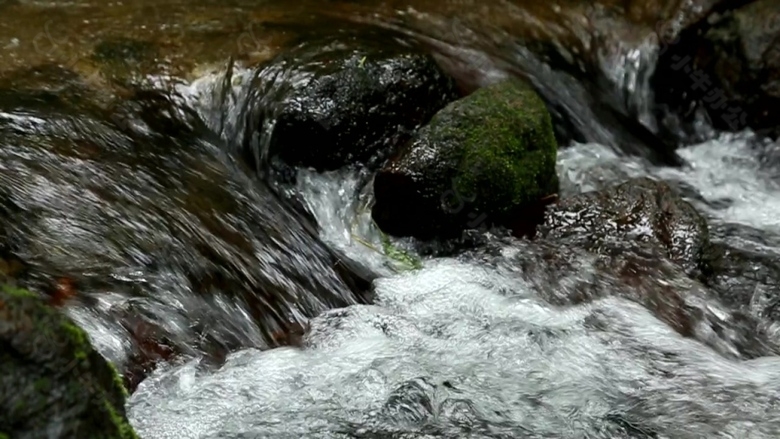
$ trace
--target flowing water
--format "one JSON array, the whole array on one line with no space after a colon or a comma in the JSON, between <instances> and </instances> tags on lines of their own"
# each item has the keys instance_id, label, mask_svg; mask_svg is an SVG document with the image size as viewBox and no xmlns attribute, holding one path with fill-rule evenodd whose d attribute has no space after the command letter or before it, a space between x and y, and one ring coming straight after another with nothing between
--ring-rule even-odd
<instances>
[{"instance_id":1,"label":"flowing water","mask_svg":"<svg viewBox=\"0 0 780 439\"><path fill-rule=\"evenodd\" d=\"M268 438L766 438L780 437L780 329L771 313L778 286L757 281L744 296L724 297L662 263L653 280L676 289L699 314L691 337L683 337L649 309L629 299L632 286L619 282L588 253L492 233L484 247L454 257L424 258L421 269L411 270L383 254L383 237L370 220L371 174L352 168L320 174L301 169L293 192L301 206L276 193L232 155L231 138L237 131L251 71L234 70L228 99L223 72L177 85L181 101L156 96L151 108L130 99L115 111L121 122L104 124L101 111L35 93L0 109L1 158L0 195L12 219L2 232L25 251L33 282L62 275L77 276L81 295L66 308L107 358L124 370L138 354L138 341L152 339L160 357L127 402L129 419L143 439ZM640 31L626 38L626 25L602 29L609 13L585 18L552 5L523 8L514 2L420 2L415 4L332 2L329 14L403 33L425 43L460 80L472 88L512 74L527 77L540 89L557 119L569 123L557 163L564 197L602 188L642 175L671 182L707 217L713 241L772 259L780 258L780 163L777 146L755 140L750 132L719 135L700 125L696 135L706 141L680 146L676 161L652 138L661 131L648 82L659 43ZM535 32L547 33L555 44L571 50L568 60L543 59L527 50L521 38ZM268 350L289 327L287 321L308 328L300 342ZM578 303L553 300L585 286L599 292L594 300ZM541 253L555 251L568 263L553 265ZM760 335L763 342L747 356L742 346ZM599 69L577 72L583 57ZM753 325L739 325L737 313L745 314Z\"/></svg>"},{"instance_id":2,"label":"flowing water","mask_svg":"<svg viewBox=\"0 0 780 439\"><path fill-rule=\"evenodd\" d=\"M714 342L720 349L681 336L646 309L622 298L627 292L607 291L607 297L588 303L563 307L549 305L540 286L527 280L519 267L537 251L530 243L510 240L497 243L490 255L426 261L425 268L376 280L376 303L331 311L312 320L304 349L290 347L266 351L249 350L233 354L221 370L201 375L194 362L160 369L138 389L129 402L130 416L141 434L153 438L331 437L336 438L402 437L547 438L568 437L769 438L780 433L780 418L776 413L780 399L780 359L770 356L748 360L740 358L726 336ZM566 194L595 189L635 176L646 175L683 183L698 196L692 201L711 218L711 228L727 224L759 230L769 245L732 235L722 239L740 240L740 246L756 246L778 257L779 205L777 179L757 161L748 137L728 136L684 149L680 153L693 165L684 169L660 168L615 154L608 147L581 143L561 152L559 164ZM318 217L332 230L323 232L332 244L361 253L361 244L352 240L337 213L350 210L352 180L338 175L319 178L309 195ZM577 271L560 273L576 281L609 282L593 268L592 256L576 254ZM700 306L726 315L729 309L713 298ZM776 324L765 321L773 343L780 342ZM753 303L757 315L762 304ZM327 192L329 203L320 202Z\"/></svg>"}]
</instances>

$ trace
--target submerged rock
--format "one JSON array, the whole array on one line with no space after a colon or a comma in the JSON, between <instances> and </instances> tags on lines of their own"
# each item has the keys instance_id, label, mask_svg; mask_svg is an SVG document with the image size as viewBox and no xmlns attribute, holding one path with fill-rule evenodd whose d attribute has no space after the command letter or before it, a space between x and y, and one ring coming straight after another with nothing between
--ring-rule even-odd
<instances>
[{"instance_id":1,"label":"submerged rock","mask_svg":"<svg viewBox=\"0 0 780 439\"><path fill-rule=\"evenodd\" d=\"M757 358L780 353L780 347L764 319L738 308L731 308L728 303L719 301L719 295L704 284L688 276L680 265L671 261L664 250L654 243L629 239L619 235L611 244L609 250L596 254L581 244L544 238L516 243L517 251L509 258L515 263L523 280L534 287L545 301L556 306L568 307L609 297L620 297L640 304L682 336L694 338L709 346L722 355L731 358ZM487 260L506 257L506 252L491 256L481 256ZM593 330L601 329L596 325Z\"/></svg>"},{"instance_id":2,"label":"submerged rock","mask_svg":"<svg viewBox=\"0 0 780 439\"><path fill-rule=\"evenodd\" d=\"M66 317L29 292L9 287L0 287L0 337L3 347L0 351L0 437L17 439L50 438L74 438L81 437L115 439L133 439L137 438L125 415L125 402L126 392L114 368L91 346L87 334Z\"/></svg>"},{"instance_id":3,"label":"submerged rock","mask_svg":"<svg viewBox=\"0 0 780 439\"><path fill-rule=\"evenodd\" d=\"M84 327L93 322L110 325L110 331L127 336L127 349L102 351L124 372L135 369L126 356L164 357L168 350L188 354L188 347L219 355L243 347L267 347L277 344L273 334L328 309L363 302L370 283L320 241L313 225L273 194L266 185L253 179L191 111L179 106L173 97L157 92L138 92L109 111L83 110L51 93L43 103L33 94L0 101L0 216L0 233L11 252L27 266L24 284L41 291L61 276L72 279L79 292L75 308L88 311L89 319L74 315ZM135 303L126 313L116 313L126 299ZM159 355L143 345L166 343ZM142 316L151 316L155 330L144 324Z\"/></svg>"},{"instance_id":4,"label":"submerged rock","mask_svg":"<svg viewBox=\"0 0 780 439\"><path fill-rule=\"evenodd\" d=\"M493 222L500 222L522 212L523 208L537 203L543 198L557 192L558 184L555 165L557 147L548 111L539 96L526 84L517 80L510 80L478 90L468 97L448 105L418 132L407 147L377 174L374 182L375 202L372 215L378 226L388 234L424 238L454 235L465 229Z\"/></svg>"},{"instance_id":5,"label":"submerged rock","mask_svg":"<svg viewBox=\"0 0 780 439\"><path fill-rule=\"evenodd\" d=\"M746 310L776 321L780 321L780 258L772 249L775 245L760 238L766 234L746 226L730 224L720 226L713 230L712 244L705 250L706 269L704 283L717 292L719 299L730 306Z\"/></svg>"},{"instance_id":6,"label":"submerged rock","mask_svg":"<svg viewBox=\"0 0 780 439\"><path fill-rule=\"evenodd\" d=\"M780 0L757 0L742 6L737 1L731 5L732 9L720 14L712 14L680 35L679 43L669 47L659 61L655 82L658 99L680 111L689 112L692 105L705 111L716 128L732 131L739 131L750 128L776 137L780 132L780 42L780 20L776 12L780 9Z\"/></svg>"},{"instance_id":7,"label":"submerged rock","mask_svg":"<svg viewBox=\"0 0 780 439\"><path fill-rule=\"evenodd\" d=\"M0 106L5 109L14 108L33 108L48 111L56 110L62 101L74 108L92 113L98 106L109 105L114 96L114 91L106 87L93 87L89 80L74 70L50 63L33 67L10 71L0 74Z\"/></svg>"},{"instance_id":8,"label":"submerged rock","mask_svg":"<svg viewBox=\"0 0 780 439\"><path fill-rule=\"evenodd\" d=\"M709 240L708 228L705 220L697 211L666 183L645 178L638 178L599 192L590 192L562 200L548 209L544 223L538 229L539 235L567 245L579 246L599 254L605 254L622 241L651 242L663 249L669 259L683 267L687 274L696 277L701 269L703 251Z\"/></svg>"},{"instance_id":9,"label":"submerged rock","mask_svg":"<svg viewBox=\"0 0 780 439\"><path fill-rule=\"evenodd\" d=\"M307 41L282 54L257 73L249 101L256 108L248 112L242 147L248 161L258 166L262 156L279 160L288 165L310 167L320 170L331 170L357 162L365 163L394 149L408 139L413 130L430 119L434 113L459 96L454 82L442 72L432 57L385 35L370 35L359 38L352 36Z\"/></svg>"},{"instance_id":10,"label":"submerged rock","mask_svg":"<svg viewBox=\"0 0 780 439\"><path fill-rule=\"evenodd\" d=\"M148 41L137 40L129 38L111 38L99 42L95 45L90 59L97 69L107 80L120 85L131 85L137 83L142 83L147 80L146 75L158 68L159 60L159 51L156 45Z\"/></svg>"}]
</instances>

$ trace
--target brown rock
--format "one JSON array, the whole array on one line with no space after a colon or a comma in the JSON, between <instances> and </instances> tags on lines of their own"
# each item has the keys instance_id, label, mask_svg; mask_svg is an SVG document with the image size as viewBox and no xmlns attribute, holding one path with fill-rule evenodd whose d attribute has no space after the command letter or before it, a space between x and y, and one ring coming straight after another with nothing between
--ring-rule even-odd
<instances>
[{"instance_id":1,"label":"brown rock","mask_svg":"<svg viewBox=\"0 0 780 439\"><path fill-rule=\"evenodd\" d=\"M708 241L708 229L706 223L696 210L665 183L641 177L603 191L586 193L562 200L548 209L545 223L538 228L539 235L569 245L579 246L599 254L609 253L617 244L625 241L649 242L659 247L670 260L680 265L689 275L696 276L700 273L702 252Z\"/></svg>"}]
</instances>

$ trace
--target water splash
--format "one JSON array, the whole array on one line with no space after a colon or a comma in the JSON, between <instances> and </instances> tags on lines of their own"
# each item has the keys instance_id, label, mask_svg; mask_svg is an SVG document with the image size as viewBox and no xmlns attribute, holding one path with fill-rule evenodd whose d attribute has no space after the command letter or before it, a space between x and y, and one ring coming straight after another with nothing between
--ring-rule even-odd
<instances>
[{"instance_id":1,"label":"water splash","mask_svg":"<svg viewBox=\"0 0 780 439\"><path fill-rule=\"evenodd\" d=\"M778 400L780 364L775 357L745 363L727 360L694 340L683 338L641 306L612 297L577 306L558 308L540 302L533 288L515 275L514 261L507 252L503 263L493 268L448 259L429 263L423 271L377 281L377 304L330 311L312 321L306 349L282 349L264 352L248 351L232 356L220 372L198 377L191 366L159 372L130 398L130 416L142 437L159 438L319 437L326 438L389 437L449 437L500 438L512 436L544 438L565 437L706 437L768 438L780 432L780 417L771 415Z\"/></svg>"}]
</instances>

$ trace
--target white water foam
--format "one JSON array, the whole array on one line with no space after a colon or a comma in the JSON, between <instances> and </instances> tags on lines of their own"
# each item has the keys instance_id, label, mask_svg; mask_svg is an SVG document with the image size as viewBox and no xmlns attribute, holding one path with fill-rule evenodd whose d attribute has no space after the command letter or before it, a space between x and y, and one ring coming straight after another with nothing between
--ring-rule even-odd
<instances>
[{"instance_id":1,"label":"white water foam","mask_svg":"<svg viewBox=\"0 0 780 439\"><path fill-rule=\"evenodd\" d=\"M247 351L236 354L216 373L198 377L193 365L158 372L132 396L129 405L130 419L142 438L221 438L478 437L482 438L525 437L623 437L631 431L655 432L661 438L769 438L780 434L780 380L780 358L741 362L729 361L699 343L682 337L638 305L612 298L560 310L536 300L532 288L512 275L508 267L489 268L452 260L438 260L420 271L377 281L378 304L332 311L313 320L307 349L287 348L263 352Z\"/></svg>"},{"instance_id":2,"label":"white water foam","mask_svg":"<svg viewBox=\"0 0 780 439\"><path fill-rule=\"evenodd\" d=\"M597 144L577 144L560 152L558 160L558 172L561 177L562 196L568 196L587 191L603 189L631 178L647 176L670 181L681 182L694 189L699 197L689 199L701 212L717 222L740 224L775 234L780 233L780 186L775 178L777 171L762 166L752 143L752 133L737 134L724 134L713 140L680 149L677 153L689 164L680 168L655 168L645 161L637 158L619 156L613 150Z\"/></svg>"}]
</instances>

